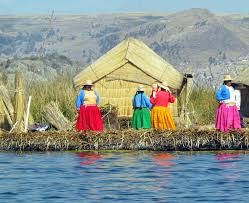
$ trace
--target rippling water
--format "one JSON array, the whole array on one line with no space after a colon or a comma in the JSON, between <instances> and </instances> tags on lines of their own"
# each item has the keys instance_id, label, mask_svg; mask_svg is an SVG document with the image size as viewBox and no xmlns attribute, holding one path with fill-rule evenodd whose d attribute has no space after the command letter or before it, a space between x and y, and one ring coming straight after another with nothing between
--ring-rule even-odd
<instances>
[{"instance_id":1,"label":"rippling water","mask_svg":"<svg viewBox=\"0 0 249 203\"><path fill-rule=\"evenodd\" d=\"M72 152L34 153L12 153L0 152L0 202L115 202L249 202L249 155L245 152L216 152L184 153L147 152L139 151L140 152L107 153L85 152L76 153Z\"/></svg>"}]
</instances>

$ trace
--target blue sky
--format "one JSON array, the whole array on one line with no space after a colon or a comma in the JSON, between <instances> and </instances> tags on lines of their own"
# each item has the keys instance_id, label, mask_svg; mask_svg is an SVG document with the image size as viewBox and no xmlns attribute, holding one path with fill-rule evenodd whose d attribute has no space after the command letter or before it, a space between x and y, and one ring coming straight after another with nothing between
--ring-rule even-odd
<instances>
[{"instance_id":1,"label":"blue sky","mask_svg":"<svg viewBox=\"0 0 249 203\"><path fill-rule=\"evenodd\" d=\"M57 14L67 14L90 13L112 13L135 12L173 12L180 11L192 8L206 8L213 12L222 13L249 13L249 0L0 0L0 14L21 14L25 15L32 14L47 14L49 10L53 9Z\"/></svg>"}]
</instances>

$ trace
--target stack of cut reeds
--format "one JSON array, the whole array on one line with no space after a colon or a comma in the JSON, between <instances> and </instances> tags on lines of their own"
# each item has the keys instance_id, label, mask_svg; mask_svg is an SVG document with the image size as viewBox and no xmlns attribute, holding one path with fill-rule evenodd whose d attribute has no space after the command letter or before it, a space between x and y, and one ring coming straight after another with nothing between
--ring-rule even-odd
<instances>
[{"instance_id":1,"label":"stack of cut reeds","mask_svg":"<svg viewBox=\"0 0 249 203\"><path fill-rule=\"evenodd\" d=\"M120 129L120 128L118 120L118 111L117 107L110 104L106 104L106 105L100 107L100 109L102 116L103 121L106 129Z\"/></svg>"},{"instance_id":2,"label":"stack of cut reeds","mask_svg":"<svg viewBox=\"0 0 249 203\"><path fill-rule=\"evenodd\" d=\"M24 119L23 121L24 115L24 111L25 103L24 98L25 100L24 89L24 82L22 73L20 71L16 71L15 82L15 88L14 105L14 110L15 108L14 116L14 120L16 124L14 131L24 131Z\"/></svg>"},{"instance_id":3,"label":"stack of cut reeds","mask_svg":"<svg viewBox=\"0 0 249 203\"><path fill-rule=\"evenodd\" d=\"M4 85L0 85L0 128L2 129L1 132L4 132L10 130L10 129L13 124L14 109L12 103L11 104L11 99L9 95L9 93L7 89Z\"/></svg>"},{"instance_id":4,"label":"stack of cut reeds","mask_svg":"<svg viewBox=\"0 0 249 203\"><path fill-rule=\"evenodd\" d=\"M58 105L56 102L52 101L49 103L43 108L42 113L44 119L54 127L59 130L63 130L64 131L72 129L72 123L66 118L64 116L60 110Z\"/></svg>"},{"instance_id":5,"label":"stack of cut reeds","mask_svg":"<svg viewBox=\"0 0 249 203\"><path fill-rule=\"evenodd\" d=\"M22 74L20 71L16 71L15 80L15 87L14 102L14 106L12 103L11 98L9 92L6 87L2 84L0 84L0 127L2 132L7 132L11 131L18 132L23 132L24 130L24 121L26 118L27 113L25 110L26 106L26 102L24 86L24 79ZM32 115L30 114L28 120L29 118L29 120L28 124L33 123Z\"/></svg>"}]
</instances>

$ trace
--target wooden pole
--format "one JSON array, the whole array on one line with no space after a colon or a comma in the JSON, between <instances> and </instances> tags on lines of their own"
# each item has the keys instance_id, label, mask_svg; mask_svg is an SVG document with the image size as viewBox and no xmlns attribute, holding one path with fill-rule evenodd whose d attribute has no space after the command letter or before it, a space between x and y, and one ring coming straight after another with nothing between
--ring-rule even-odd
<instances>
[{"instance_id":1,"label":"wooden pole","mask_svg":"<svg viewBox=\"0 0 249 203\"><path fill-rule=\"evenodd\" d=\"M187 80L186 90L185 103L185 118L186 126L187 128L191 126L192 122L191 122L189 113L191 113L188 110L188 105L192 91L193 87L193 79L192 77L188 77Z\"/></svg>"},{"instance_id":2,"label":"wooden pole","mask_svg":"<svg viewBox=\"0 0 249 203\"><path fill-rule=\"evenodd\" d=\"M27 132L28 128L29 116L30 112L30 108L32 96L29 96L27 108L26 118L25 119L25 123L24 132Z\"/></svg>"}]
</instances>

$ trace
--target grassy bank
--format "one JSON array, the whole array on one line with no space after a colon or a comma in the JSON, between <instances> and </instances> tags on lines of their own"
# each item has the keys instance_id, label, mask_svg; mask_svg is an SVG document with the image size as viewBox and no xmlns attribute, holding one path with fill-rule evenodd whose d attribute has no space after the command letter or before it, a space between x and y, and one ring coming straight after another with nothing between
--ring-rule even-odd
<instances>
[{"instance_id":1,"label":"grassy bank","mask_svg":"<svg viewBox=\"0 0 249 203\"><path fill-rule=\"evenodd\" d=\"M76 94L77 94L73 88L72 82L72 78L69 74L64 76L59 76L52 81L44 82L29 84L27 90L27 94L32 96L32 100L31 111L36 122L42 122L43 120L41 111L46 104L52 100L57 102L60 108L64 115L72 121L75 119L76 112L75 109L75 98ZM214 123L214 119L215 111L217 104L214 97L214 91L209 89L195 89L191 95L190 102L188 107L190 114L191 119L195 125L206 125Z\"/></svg>"}]
</instances>

